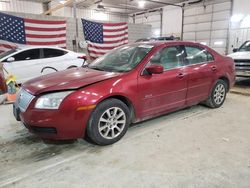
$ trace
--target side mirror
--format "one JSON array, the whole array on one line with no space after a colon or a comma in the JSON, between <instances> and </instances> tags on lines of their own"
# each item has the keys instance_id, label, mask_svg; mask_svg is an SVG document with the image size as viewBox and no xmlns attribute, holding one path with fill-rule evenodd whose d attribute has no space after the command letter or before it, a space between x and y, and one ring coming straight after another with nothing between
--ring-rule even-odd
<instances>
[{"instance_id":1,"label":"side mirror","mask_svg":"<svg viewBox=\"0 0 250 188\"><path fill-rule=\"evenodd\" d=\"M233 51L234 53L238 51L238 48L234 48Z\"/></svg>"},{"instance_id":2,"label":"side mirror","mask_svg":"<svg viewBox=\"0 0 250 188\"><path fill-rule=\"evenodd\" d=\"M11 62L15 61L15 58L13 57L9 57L8 59L7 57L7 62Z\"/></svg>"},{"instance_id":3,"label":"side mirror","mask_svg":"<svg viewBox=\"0 0 250 188\"><path fill-rule=\"evenodd\" d=\"M164 70L163 66L159 65L150 65L150 66L146 68L146 71L150 74L160 74L164 72Z\"/></svg>"}]
</instances>

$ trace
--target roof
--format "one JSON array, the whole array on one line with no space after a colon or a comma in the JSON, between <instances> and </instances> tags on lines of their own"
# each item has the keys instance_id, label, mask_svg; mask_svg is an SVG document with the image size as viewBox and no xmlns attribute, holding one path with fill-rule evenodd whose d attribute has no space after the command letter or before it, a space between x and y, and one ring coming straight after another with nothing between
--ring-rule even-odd
<instances>
[{"instance_id":1,"label":"roof","mask_svg":"<svg viewBox=\"0 0 250 188\"><path fill-rule=\"evenodd\" d=\"M139 42L136 44L145 44L155 46L160 46L165 44L176 45L188 45L186 44L192 45L196 45L205 46L201 44L196 42L186 41L185 41L169 40L167 41L153 41Z\"/></svg>"},{"instance_id":2,"label":"roof","mask_svg":"<svg viewBox=\"0 0 250 188\"><path fill-rule=\"evenodd\" d=\"M40 45L42 46L38 45L34 46L33 44L33 46L25 45L20 45L22 46L19 46L16 48L22 50L26 49L30 49L45 48L58 49L67 50L62 48L61 48L57 46L49 46L43 45L45 46Z\"/></svg>"}]
</instances>

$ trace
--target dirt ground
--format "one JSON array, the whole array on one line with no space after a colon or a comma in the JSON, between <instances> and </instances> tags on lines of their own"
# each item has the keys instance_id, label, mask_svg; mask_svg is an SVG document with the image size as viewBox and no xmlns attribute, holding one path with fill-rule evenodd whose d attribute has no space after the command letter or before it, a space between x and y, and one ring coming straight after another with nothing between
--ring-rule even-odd
<instances>
[{"instance_id":1,"label":"dirt ground","mask_svg":"<svg viewBox=\"0 0 250 188\"><path fill-rule=\"evenodd\" d=\"M18 122L13 118L11 105L0 105L0 187L54 187L66 188L71 187L117 187L134 187L138 188L142 187L159 188L157 187L204 188L250 188L250 182L250 79L239 79L236 85L228 95L225 103L220 109L212 109L199 105L134 125L130 128L124 138L114 145L103 147L92 145L83 140L79 140L67 142L46 142L31 134Z\"/></svg>"}]
</instances>

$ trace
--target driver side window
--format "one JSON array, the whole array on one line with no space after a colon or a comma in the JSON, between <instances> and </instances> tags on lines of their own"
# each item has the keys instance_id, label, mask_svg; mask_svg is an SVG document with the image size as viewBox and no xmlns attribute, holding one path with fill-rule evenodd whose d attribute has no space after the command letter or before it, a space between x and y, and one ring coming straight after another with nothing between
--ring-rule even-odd
<instances>
[{"instance_id":1,"label":"driver side window","mask_svg":"<svg viewBox=\"0 0 250 188\"><path fill-rule=\"evenodd\" d=\"M150 61L150 64L155 64L160 65L164 67L164 70L168 70L176 68L182 66L182 53L180 53L180 51L178 47L167 47L162 49L153 56Z\"/></svg>"},{"instance_id":2,"label":"driver side window","mask_svg":"<svg viewBox=\"0 0 250 188\"><path fill-rule=\"evenodd\" d=\"M40 50L38 49L30 49L32 50L27 50L19 53L13 56L16 62L17 61L30 60L39 59L40 57Z\"/></svg>"}]
</instances>

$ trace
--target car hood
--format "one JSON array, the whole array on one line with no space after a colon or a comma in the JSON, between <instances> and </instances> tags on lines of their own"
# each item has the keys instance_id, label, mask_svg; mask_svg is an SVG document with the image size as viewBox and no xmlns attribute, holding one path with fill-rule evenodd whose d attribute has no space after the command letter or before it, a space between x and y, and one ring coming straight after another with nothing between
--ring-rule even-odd
<instances>
[{"instance_id":1,"label":"car hood","mask_svg":"<svg viewBox=\"0 0 250 188\"><path fill-rule=\"evenodd\" d=\"M250 52L238 52L230 54L228 56L234 59L250 59Z\"/></svg>"},{"instance_id":2,"label":"car hood","mask_svg":"<svg viewBox=\"0 0 250 188\"><path fill-rule=\"evenodd\" d=\"M80 88L97 82L115 77L121 74L122 73L116 73L101 71L85 68L74 68L72 69L71 69L46 75L38 77L29 81L24 83L22 87L30 93L34 95L36 95L47 92L65 90L71 90Z\"/></svg>"}]
</instances>

